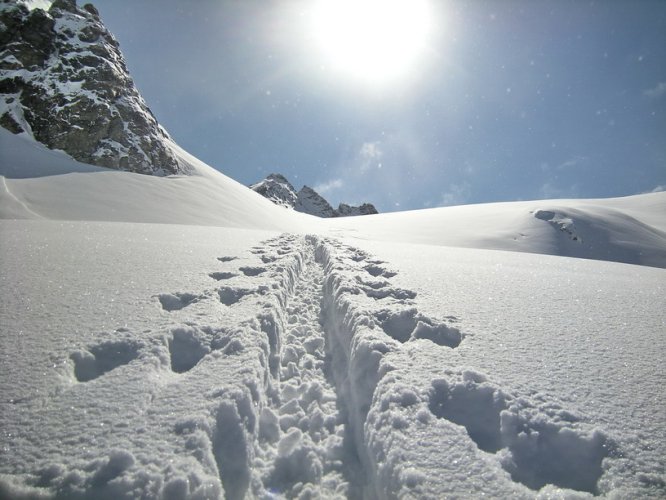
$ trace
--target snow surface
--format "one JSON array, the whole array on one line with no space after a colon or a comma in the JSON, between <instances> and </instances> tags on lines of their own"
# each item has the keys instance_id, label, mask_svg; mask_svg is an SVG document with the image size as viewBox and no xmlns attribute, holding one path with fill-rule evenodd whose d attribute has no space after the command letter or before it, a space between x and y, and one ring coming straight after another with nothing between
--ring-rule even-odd
<instances>
[{"instance_id":1,"label":"snow surface","mask_svg":"<svg viewBox=\"0 0 666 500\"><path fill-rule=\"evenodd\" d=\"M559 200L471 206L326 221L282 209L172 146L196 171L196 176L160 178L87 167L0 129L0 265L3 300L0 310L0 498L480 498L585 498L595 495L611 498L666 497L666 399L664 357L666 350L666 276L663 240L666 198L663 193L612 200ZM606 261L623 259L643 266ZM577 249L585 259L569 257Z\"/></svg>"},{"instance_id":2,"label":"snow surface","mask_svg":"<svg viewBox=\"0 0 666 500\"><path fill-rule=\"evenodd\" d=\"M0 176L4 178L0 188L0 218L41 218L61 220L83 220L168 223L291 230L311 227L311 218L294 212L275 210L275 205L242 185L204 164L172 143L171 147L179 158L193 169L194 175L159 177L118 171L81 164L68 157L65 153L50 150L23 134L16 136L0 127Z\"/></svg>"}]
</instances>

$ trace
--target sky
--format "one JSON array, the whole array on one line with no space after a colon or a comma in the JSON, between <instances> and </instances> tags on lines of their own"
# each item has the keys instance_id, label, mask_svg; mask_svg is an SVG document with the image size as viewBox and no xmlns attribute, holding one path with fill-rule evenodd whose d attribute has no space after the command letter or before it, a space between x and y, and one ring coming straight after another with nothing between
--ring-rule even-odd
<instances>
[{"instance_id":1,"label":"sky","mask_svg":"<svg viewBox=\"0 0 666 500\"><path fill-rule=\"evenodd\" d=\"M400 11L401 0L370 1L366 9L331 10L324 0L180 0L94 0L104 22L117 38L135 83L160 122L183 148L242 184L255 183L273 171L286 175L297 189L305 184L315 188L333 204L371 202L382 212L473 203L537 199L614 197L666 189L666 2L659 0L550 1L546 0L468 1L414 0ZM398 11L386 10L393 1Z\"/></svg>"}]
</instances>

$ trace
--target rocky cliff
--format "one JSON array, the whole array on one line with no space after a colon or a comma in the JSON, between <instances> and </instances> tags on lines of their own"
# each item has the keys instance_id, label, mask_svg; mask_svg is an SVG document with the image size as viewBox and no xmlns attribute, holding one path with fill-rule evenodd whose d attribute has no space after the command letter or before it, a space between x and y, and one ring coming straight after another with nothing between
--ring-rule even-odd
<instances>
[{"instance_id":1,"label":"rocky cliff","mask_svg":"<svg viewBox=\"0 0 666 500\"><path fill-rule=\"evenodd\" d=\"M98 11L90 3L78 8L75 0L55 0L47 11L39 8L29 9L24 2L16 0L0 0L0 125L14 133L27 133L50 148L62 150L81 162L140 173L160 175L187 173L187 167L182 165L169 147L170 139L166 131L160 126L136 88L129 74L117 41L101 22Z\"/></svg>"}]
</instances>

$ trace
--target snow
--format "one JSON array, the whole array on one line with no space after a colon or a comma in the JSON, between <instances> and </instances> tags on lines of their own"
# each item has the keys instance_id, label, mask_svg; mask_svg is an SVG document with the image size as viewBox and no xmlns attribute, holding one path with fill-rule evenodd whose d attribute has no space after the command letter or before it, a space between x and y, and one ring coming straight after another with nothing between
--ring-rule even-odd
<instances>
[{"instance_id":1,"label":"snow","mask_svg":"<svg viewBox=\"0 0 666 500\"><path fill-rule=\"evenodd\" d=\"M324 220L283 209L172 146L196 173L187 177L153 177L86 166L0 129L0 261L2 292L0 352L0 498L477 498L586 498L595 495L611 498L662 497L666 494L666 425L663 356L666 349L665 193L609 200L550 200L472 206Z\"/></svg>"},{"instance_id":2,"label":"snow","mask_svg":"<svg viewBox=\"0 0 666 500\"><path fill-rule=\"evenodd\" d=\"M276 212L272 203L196 159L172 143L175 154L194 169L194 175L160 177L116 171L82 164L73 160L63 153L49 150L24 135L16 136L0 128L0 176L4 176L4 188L0 195L5 202L0 204L0 217L10 217L21 209L25 218L39 217L60 220L82 220L167 223L274 229L299 229L310 223L310 217L286 211Z\"/></svg>"},{"instance_id":3,"label":"snow","mask_svg":"<svg viewBox=\"0 0 666 500\"><path fill-rule=\"evenodd\" d=\"M18 3L25 5L29 10L33 10L37 8L47 11L50 7L53 2L52 0L18 0L17 4Z\"/></svg>"},{"instance_id":4,"label":"snow","mask_svg":"<svg viewBox=\"0 0 666 500\"><path fill-rule=\"evenodd\" d=\"M593 200L544 200L459 206L383 214L330 221L328 225L333 234L354 236L360 240L379 240L389 242L403 242L548 254L662 267L666 267L666 195L662 193L651 193L622 198Z\"/></svg>"}]
</instances>

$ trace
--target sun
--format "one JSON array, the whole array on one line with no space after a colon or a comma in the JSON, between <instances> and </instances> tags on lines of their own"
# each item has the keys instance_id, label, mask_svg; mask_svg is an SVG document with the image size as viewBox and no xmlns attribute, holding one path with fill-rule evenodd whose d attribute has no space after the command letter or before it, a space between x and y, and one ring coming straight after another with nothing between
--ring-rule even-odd
<instances>
[{"instance_id":1,"label":"sun","mask_svg":"<svg viewBox=\"0 0 666 500\"><path fill-rule=\"evenodd\" d=\"M324 60L323 65L357 80L372 83L384 83L393 81L408 74L426 51L431 28L432 13L427 0L317 0L313 12L313 36L318 49Z\"/></svg>"}]
</instances>

